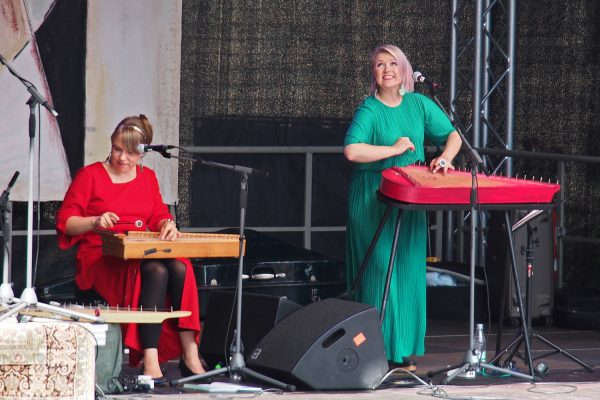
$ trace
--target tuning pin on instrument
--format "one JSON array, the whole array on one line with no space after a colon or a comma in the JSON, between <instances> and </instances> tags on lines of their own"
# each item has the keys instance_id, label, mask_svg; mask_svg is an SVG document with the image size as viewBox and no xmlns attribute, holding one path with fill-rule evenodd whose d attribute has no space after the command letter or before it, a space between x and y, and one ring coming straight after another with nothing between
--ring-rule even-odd
<instances>
[{"instance_id":1,"label":"tuning pin on instrument","mask_svg":"<svg viewBox=\"0 0 600 400\"><path fill-rule=\"evenodd\" d=\"M532 181L535 181L535 176L533 176L532 179Z\"/></svg>"}]
</instances>

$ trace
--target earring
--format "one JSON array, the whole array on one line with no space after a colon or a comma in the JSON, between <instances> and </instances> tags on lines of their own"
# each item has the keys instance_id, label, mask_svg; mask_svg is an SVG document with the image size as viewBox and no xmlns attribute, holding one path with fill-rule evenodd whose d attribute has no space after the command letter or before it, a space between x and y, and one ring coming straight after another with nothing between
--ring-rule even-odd
<instances>
[{"instance_id":1,"label":"earring","mask_svg":"<svg viewBox=\"0 0 600 400\"><path fill-rule=\"evenodd\" d=\"M106 163L109 164L110 164L112 152L109 152L109 154L107 158L106 159Z\"/></svg>"},{"instance_id":2,"label":"earring","mask_svg":"<svg viewBox=\"0 0 600 400\"><path fill-rule=\"evenodd\" d=\"M407 92L404 84L403 83L399 89L399 94L402 96L404 96L406 93Z\"/></svg>"},{"instance_id":3,"label":"earring","mask_svg":"<svg viewBox=\"0 0 600 400\"><path fill-rule=\"evenodd\" d=\"M143 171L143 166L144 168L143 161L143 157L141 157L139 161L140 169L142 173Z\"/></svg>"}]
</instances>

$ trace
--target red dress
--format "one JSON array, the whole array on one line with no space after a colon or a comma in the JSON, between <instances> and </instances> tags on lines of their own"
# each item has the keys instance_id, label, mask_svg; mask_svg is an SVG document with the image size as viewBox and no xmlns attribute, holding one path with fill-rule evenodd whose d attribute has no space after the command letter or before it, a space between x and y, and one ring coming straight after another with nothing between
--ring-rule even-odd
<instances>
[{"instance_id":1,"label":"red dress","mask_svg":"<svg viewBox=\"0 0 600 400\"><path fill-rule=\"evenodd\" d=\"M57 214L56 223L59 247L63 249L78 245L75 280L79 288L83 290L93 289L112 306L138 308L141 287L140 260L124 260L115 257L102 255L100 236L92 231L76 236L66 235L66 220L72 216L98 216L107 211L115 212L121 218L113 230L120 232L135 230L145 230L158 231L158 223L162 220L172 217L162 199L155 172L147 167L142 170L136 166L136 179L125 183L113 183L102 163L97 162L79 170L68 190L62 205ZM188 259L181 259L187 266L182 298L181 310L192 311L191 316L177 319L168 319L163 324L158 347L159 362L164 362L181 355L181 350L178 329L191 330L196 331L196 340L199 340L200 325L198 293L192 266ZM142 357L140 340L136 324L122 324L125 345L130 349L129 361L131 365L136 365ZM142 227L136 227L136 221L142 221Z\"/></svg>"}]
</instances>

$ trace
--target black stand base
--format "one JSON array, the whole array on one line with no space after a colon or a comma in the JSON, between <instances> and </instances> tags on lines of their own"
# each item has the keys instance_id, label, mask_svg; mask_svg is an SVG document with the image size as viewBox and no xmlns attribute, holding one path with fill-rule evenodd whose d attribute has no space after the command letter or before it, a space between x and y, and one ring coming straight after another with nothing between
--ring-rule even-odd
<instances>
[{"instance_id":1,"label":"black stand base","mask_svg":"<svg viewBox=\"0 0 600 400\"><path fill-rule=\"evenodd\" d=\"M567 351L550 341L543 336L535 332L531 332L531 337L534 339L538 339L549 347L554 350L531 359L533 361L556 354L561 354L570 359L584 368L589 372L594 372L593 368ZM505 361L500 363L500 365L506 365L511 362L515 356L527 363L526 359L518 350L524 339L524 333L521 332L503 349L499 351L491 361L492 363L499 362L504 354L509 354Z\"/></svg>"},{"instance_id":2,"label":"black stand base","mask_svg":"<svg viewBox=\"0 0 600 400\"><path fill-rule=\"evenodd\" d=\"M510 375L521 378L526 380L535 381L538 379L534 376L525 374L515 371L499 367L490 363L490 364L483 362L479 362L477 357L469 349L466 354L464 363L450 366L445 368L428 372L426 376L431 377L453 370L455 370L452 374L448 375L442 382L442 384L448 384L462 373L466 371L475 371L480 368L483 368Z\"/></svg>"},{"instance_id":3,"label":"black stand base","mask_svg":"<svg viewBox=\"0 0 600 400\"><path fill-rule=\"evenodd\" d=\"M231 378L234 382L239 382L245 377L250 377L286 391L295 391L296 389L295 385L287 384L266 376L248 368L244 365L241 366L235 367L231 366L210 371L205 373L182 378L170 381L170 385L174 386L192 381L204 379L223 374L228 373Z\"/></svg>"}]
</instances>

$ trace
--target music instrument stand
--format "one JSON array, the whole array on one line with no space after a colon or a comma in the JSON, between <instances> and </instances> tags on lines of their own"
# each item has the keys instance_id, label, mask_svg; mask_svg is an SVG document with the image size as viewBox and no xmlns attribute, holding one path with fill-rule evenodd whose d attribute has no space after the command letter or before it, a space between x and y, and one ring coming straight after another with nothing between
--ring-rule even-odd
<instances>
[{"instance_id":1,"label":"music instrument stand","mask_svg":"<svg viewBox=\"0 0 600 400\"><path fill-rule=\"evenodd\" d=\"M498 350L501 334L497 338L497 348L495 356L490 361L491 364L497 362L501 365L508 365L512 360L516 356L526 363L531 363L536 360L559 353L563 355L582 366L589 372L594 372L593 368L570 353L550 341L543 336L531 329L532 321L532 298L533 293L534 255L534 247L538 244L539 240L533 238L537 228L532 227L530 221L542 211L540 210L534 210L527 215L520 221L513 225L511 231L514 232L525 224L527 229L525 253L526 265L526 273L525 275L526 283L525 304L526 324L527 329L522 328L518 330L516 335L510 343L502 350ZM525 340L528 333L531 339L538 339L554 350L531 359L526 359L518 350L520 346ZM507 356L504 362L500 362L501 358L506 354ZM504 302L502 302L501 307L504 307ZM507 296L502 296L505 300Z\"/></svg>"},{"instance_id":2,"label":"music instrument stand","mask_svg":"<svg viewBox=\"0 0 600 400\"><path fill-rule=\"evenodd\" d=\"M378 191L377 196L379 201L388 205L365 257L358 271L349 294L350 297L356 288L363 272L369 260L371 253L379 238L382 228L389 217L393 208L397 208L398 212L388 268L380 313L380 321L383 321L387 300L396 251L397 243L402 216L402 211L412 211L421 210L425 211L454 210L465 210L468 205L458 204L415 204L398 201L387 196ZM515 376L532 381L536 380L531 366L529 375L508 369L500 368L491 364L480 362L479 357L473 353L473 334L469 334L470 346L466 352L463 362L439 370L427 372L429 377L452 370L456 370L443 381L444 385L448 383L461 373L476 366ZM481 204L479 208L489 210L500 210L505 212L506 223L510 223L509 210L540 208L546 209L552 206L545 204ZM512 235L508 234L509 252L511 256L514 284L519 296L519 308L523 307L517 272ZM474 320L474 298L475 280L474 265L471 265L470 278L470 321ZM525 336L526 354L531 357L529 342ZM521 313L521 319L524 325L525 314Z\"/></svg>"},{"instance_id":3,"label":"music instrument stand","mask_svg":"<svg viewBox=\"0 0 600 400\"><path fill-rule=\"evenodd\" d=\"M243 269L244 261L245 225L245 219L247 203L247 192L248 176L254 172L269 175L266 172L259 170L237 165L229 165L203 160L195 157L192 161L197 161L204 165L222 168L240 172L240 210L239 257L236 290L237 296L236 301L236 317L235 334L232 354L230 363L225 367L199 374L170 381L170 386L175 386L179 384L208 378L217 375L228 373L232 380L237 381L241 381L244 377L248 376L284 390L295 391L295 386L271 378L252 370L246 366L242 350L241 334L242 318ZM166 157L170 159L171 155L167 153Z\"/></svg>"},{"instance_id":4,"label":"music instrument stand","mask_svg":"<svg viewBox=\"0 0 600 400\"><path fill-rule=\"evenodd\" d=\"M32 251L33 233L33 196L34 148L36 132L36 114L35 109L44 106L55 118L59 115L49 104L37 90L33 84L20 76L4 58L0 54L0 62L6 66L11 74L15 76L27 89L31 96L26 104L29 106L29 133L28 174L28 197L27 220L27 241L26 264L26 286L19 298L14 298L14 304L8 307L6 311L0 316L0 321L19 313L22 310L26 308L35 308L55 314L65 316L76 321L83 319L96 322L103 322L102 318L92 316L51 305L38 302L37 296L33 287Z\"/></svg>"},{"instance_id":5,"label":"music instrument stand","mask_svg":"<svg viewBox=\"0 0 600 400\"><path fill-rule=\"evenodd\" d=\"M464 359L464 363L445 379L443 381L444 384L448 383L466 370L476 370L482 367L533 381L536 379L530 361L529 365L529 375L519 373L519 372L497 367L489 363L482 363L480 358L481 354L477 355L475 350L473 337L475 325L474 320L475 285L476 243L475 239L478 223L477 215L478 189L476 178L477 173L479 169L488 176L489 174L482 158L466 138L460 126L458 118L454 118L449 114L440 101L436 92L436 87L431 86L430 91L435 102L451 121L466 148L469 162L471 163L471 192L470 201L471 225L470 236L471 240L470 255L470 275L469 296L470 300L469 327L469 348L466 352ZM516 274L516 262L514 254L514 247L511 234L508 233L512 267ZM525 337L526 358L531 361L531 349L528 337ZM433 376L440 372L446 372L455 368L452 367L437 371L428 372L428 376ZM518 276L514 276L514 284L520 297L520 286ZM507 224L510 220L508 210L505 209L505 217ZM519 296L519 302L520 308L522 311L522 300ZM525 322L523 313L521 313L521 318L524 326Z\"/></svg>"}]
</instances>

